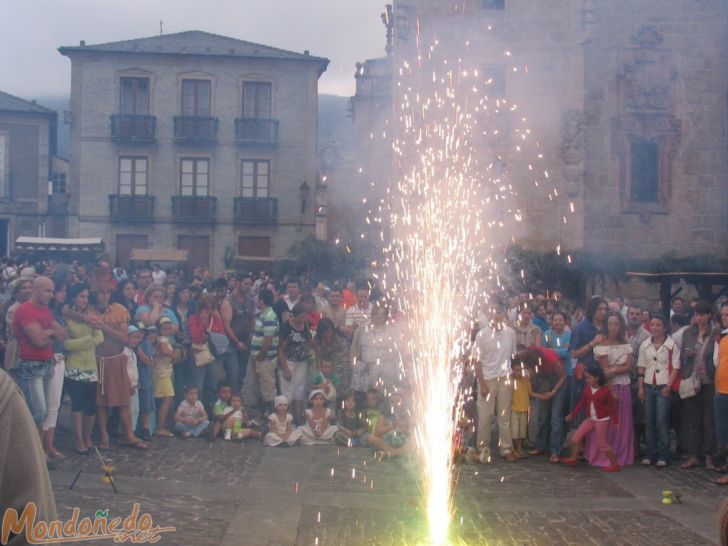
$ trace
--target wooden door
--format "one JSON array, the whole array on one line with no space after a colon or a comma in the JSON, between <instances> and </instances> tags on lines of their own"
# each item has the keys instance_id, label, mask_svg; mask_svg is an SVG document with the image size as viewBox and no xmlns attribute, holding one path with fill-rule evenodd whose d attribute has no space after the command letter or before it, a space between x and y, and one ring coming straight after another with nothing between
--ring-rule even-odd
<instances>
[{"instance_id":1,"label":"wooden door","mask_svg":"<svg viewBox=\"0 0 728 546\"><path fill-rule=\"evenodd\" d=\"M116 235L116 264L125 268L130 268L130 258L132 249L148 249L148 237L145 235Z\"/></svg>"},{"instance_id":2,"label":"wooden door","mask_svg":"<svg viewBox=\"0 0 728 546\"><path fill-rule=\"evenodd\" d=\"M188 251L188 256L187 269L189 275L195 267L200 267L207 269L210 265L210 241L208 236L199 236L179 235L177 249Z\"/></svg>"}]
</instances>

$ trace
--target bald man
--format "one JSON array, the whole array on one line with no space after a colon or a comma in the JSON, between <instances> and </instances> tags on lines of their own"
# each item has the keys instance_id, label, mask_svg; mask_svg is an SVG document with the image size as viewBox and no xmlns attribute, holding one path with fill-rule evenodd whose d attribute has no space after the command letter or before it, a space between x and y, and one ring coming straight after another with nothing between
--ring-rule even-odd
<instances>
[{"instance_id":1,"label":"bald man","mask_svg":"<svg viewBox=\"0 0 728 546\"><path fill-rule=\"evenodd\" d=\"M18 307L13 318L13 331L18 343L18 352L17 375L34 420L39 427L39 433L43 436L40 427L46 415L46 398L44 390L44 382L54 364L53 353L53 342L67 339L67 332L55 319L48 305L52 297L54 285L49 278L40 276L33 280L31 298Z\"/></svg>"}]
</instances>

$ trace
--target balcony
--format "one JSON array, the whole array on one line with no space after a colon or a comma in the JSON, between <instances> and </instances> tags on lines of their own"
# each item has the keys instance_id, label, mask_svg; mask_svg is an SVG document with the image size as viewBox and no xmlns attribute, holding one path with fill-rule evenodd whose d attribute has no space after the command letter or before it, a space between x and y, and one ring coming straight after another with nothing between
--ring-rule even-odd
<instances>
[{"instance_id":1,"label":"balcony","mask_svg":"<svg viewBox=\"0 0 728 546\"><path fill-rule=\"evenodd\" d=\"M277 223L277 198L236 197L234 200L234 222L237 224L251 226L269 226Z\"/></svg>"},{"instance_id":2,"label":"balcony","mask_svg":"<svg viewBox=\"0 0 728 546\"><path fill-rule=\"evenodd\" d=\"M66 193L55 193L48 196L48 205L47 212L49 215L60 216L68 215L68 210L70 198L70 195Z\"/></svg>"},{"instance_id":3,"label":"balcony","mask_svg":"<svg viewBox=\"0 0 728 546\"><path fill-rule=\"evenodd\" d=\"M154 203L155 197L152 195L137 195L109 194L109 208L110 218L112 222L135 223L150 223L154 221Z\"/></svg>"},{"instance_id":4,"label":"balcony","mask_svg":"<svg viewBox=\"0 0 728 546\"><path fill-rule=\"evenodd\" d=\"M215 223L217 197L197 196L178 196L172 196L173 221L181 223Z\"/></svg>"},{"instance_id":5,"label":"balcony","mask_svg":"<svg viewBox=\"0 0 728 546\"><path fill-rule=\"evenodd\" d=\"M155 138L156 120L156 116L146 115L127 115L117 114L111 116L111 134L113 139L119 141L149 142L153 142Z\"/></svg>"},{"instance_id":6,"label":"balcony","mask_svg":"<svg viewBox=\"0 0 728 546\"><path fill-rule=\"evenodd\" d=\"M174 138L179 141L183 142L202 143L215 143L217 140L218 122L218 118L199 116L174 116Z\"/></svg>"},{"instance_id":7,"label":"balcony","mask_svg":"<svg viewBox=\"0 0 728 546\"><path fill-rule=\"evenodd\" d=\"M277 146L278 140L279 120L275 119L237 118L235 121L235 134L237 143L241 145L269 147Z\"/></svg>"}]
</instances>

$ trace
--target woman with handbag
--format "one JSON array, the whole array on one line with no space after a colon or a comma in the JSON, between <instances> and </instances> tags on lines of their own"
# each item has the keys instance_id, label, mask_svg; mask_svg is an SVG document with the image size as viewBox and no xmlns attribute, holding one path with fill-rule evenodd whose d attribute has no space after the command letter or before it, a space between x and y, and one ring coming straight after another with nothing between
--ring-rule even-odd
<instances>
[{"instance_id":1,"label":"woman with handbag","mask_svg":"<svg viewBox=\"0 0 728 546\"><path fill-rule=\"evenodd\" d=\"M202 401L208 411L215 402L217 384L223 375L221 361L213 354L210 344L210 331L224 336L224 329L222 320L216 309L216 299L214 295L205 295L200 301L195 312L189 318L188 325L191 341L191 351L193 363L193 375L195 383L202 394Z\"/></svg>"},{"instance_id":2,"label":"woman with handbag","mask_svg":"<svg viewBox=\"0 0 728 546\"><path fill-rule=\"evenodd\" d=\"M680 354L681 366L680 399L680 412L683 428L687 434L687 446L689 457L681 466L684 470L700 466L702 457L704 457L706 469L715 470L714 456L716 448L715 427L715 418L713 402L715 391L714 385L715 367L713 363L714 333L711 323L712 307L709 302L701 300L696 305L694 310L695 324L687 328L683 333Z\"/></svg>"}]
</instances>

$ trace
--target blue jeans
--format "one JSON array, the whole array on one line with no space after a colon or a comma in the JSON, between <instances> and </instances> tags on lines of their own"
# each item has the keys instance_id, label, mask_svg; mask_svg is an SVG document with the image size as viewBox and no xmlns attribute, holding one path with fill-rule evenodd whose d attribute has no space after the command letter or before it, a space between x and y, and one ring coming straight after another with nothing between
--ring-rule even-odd
<instances>
[{"instance_id":1,"label":"blue jeans","mask_svg":"<svg viewBox=\"0 0 728 546\"><path fill-rule=\"evenodd\" d=\"M715 430L718 452L725 452L726 448L728 448L728 394L724 394L716 392L714 398L714 405L715 413L714 417L715 421Z\"/></svg>"},{"instance_id":2,"label":"blue jeans","mask_svg":"<svg viewBox=\"0 0 728 546\"><path fill-rule=\"evenodd\" d=\"M45 419L47 411L45 388L45 381L51 372L51 367L55 365L54 360L42 361L28 361L19 359L17 363L17 368L16 372L22 390L32 414L34 420L37 424L41 424Z\"/></svg>"},{"instance_id":3,"label":"blue jeans","mask_svg":"<svg viewBox=\"0 0 728 546\"><path fill-rule=\"evenodd\" d=\"M193 365L192 373L194 378L194 381L198 388L200 393L200 397L209 415L209 413L216 400L217 392L217 383L222 377L222 371L220 361L216 359L212 362L204 366L197 366Z\"/></svg>"},{"instance_id":4,"label":"blue jeans","mask_svg":"<svg viewBox=\"0 0 728 546\"><path fill-rule=\"evenodd\" d=\"M250 351L248 350L242 352L237 350L231 350L223 356L223 363L227 380L231 383L234 392L240 392L242 385L242 381L246 374L247 370L247 365L250 354Z\"/></svg>"},{"instance_id":5,"label":"blue jeans","mask_svg":"<svg viewBox=\"0 0 728 546\"><path fill-rule=\"evenodd\" d=\"M206 420L201 423L197 425L192 425L184 423L178 422L175 423L175 430L181 433L189 432L194 437L199 437L206 429L209 425L209 421Z\"/></svg>"},{"instance_id":6,"label":"blue jeans","mask_svg":"<svg viewBox=\"0 0 728 546\"><path fill-rule=\"evenodd\" d=\"M549 401L533 399L533 407L535 415L537 428L536 445L536 449L541 450L546 450L548 446L550 453L559 456L562 454L564 438L564 402L567 392L566 382L555 394Z\"/></svg>"},{"instance_id":7,"label":"blue jeans","mask_svg":"<svg viewBox=\"0 0 728 546\"><path fill-rule=\"evenodd\" d=\"M672 393L666 397L660 393L666 385L650 385L645 385L646 441L647 446L646 453L646 457L653 461L658 460L668 462L670 453L669 422Z\"/></svg>"}]
</instances>

